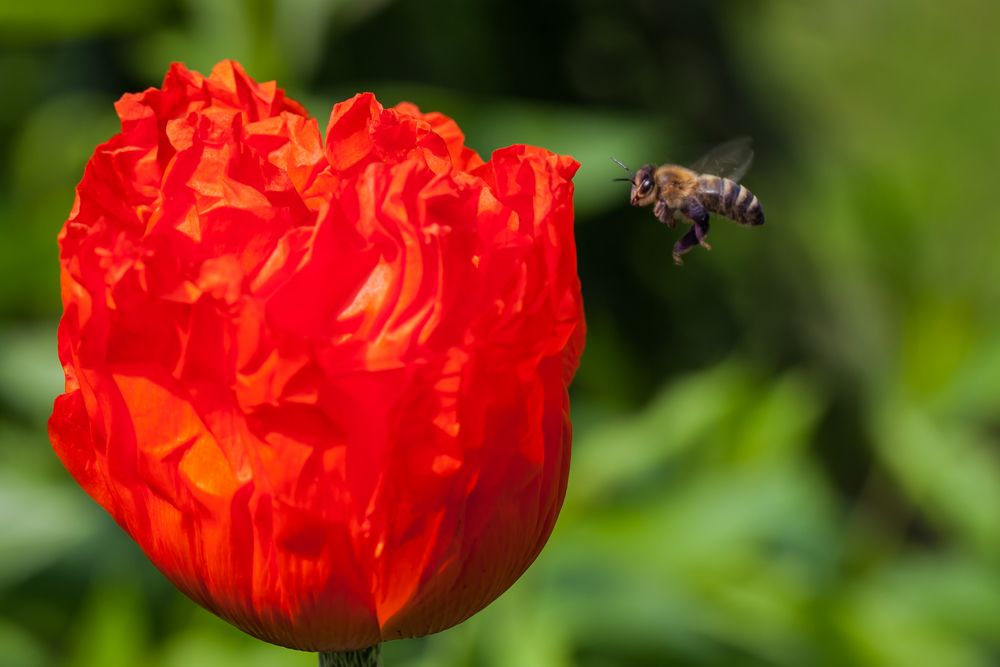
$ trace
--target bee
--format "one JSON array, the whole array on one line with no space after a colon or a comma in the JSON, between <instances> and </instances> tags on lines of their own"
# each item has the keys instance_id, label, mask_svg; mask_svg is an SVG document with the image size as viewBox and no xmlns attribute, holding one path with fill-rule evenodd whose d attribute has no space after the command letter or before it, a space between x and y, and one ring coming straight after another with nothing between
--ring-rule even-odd
<instances>
[{"instance_id":1,"label":"bee","mask_svg":"<svg viewBox=\"0 0 1000 667\"><path fill-rule=\"evenodd\" d=\"M611 158L629 173L629 178L614 179L631 182L630 202L634 207L654 204L653 215L671 229L675 227L678 216L692 226L673 246L673 259L676 265L683 265L681 256L697 245L712 249L706 239L709 231L709 214L718 214L742 225L759 226L765 222L761 204L752 192L738 183L752 162L753 154L750 138L739 138L720 145L687 168L672 164L646 164L633 173L617 159Z\"/></svg>"}]
</instances>

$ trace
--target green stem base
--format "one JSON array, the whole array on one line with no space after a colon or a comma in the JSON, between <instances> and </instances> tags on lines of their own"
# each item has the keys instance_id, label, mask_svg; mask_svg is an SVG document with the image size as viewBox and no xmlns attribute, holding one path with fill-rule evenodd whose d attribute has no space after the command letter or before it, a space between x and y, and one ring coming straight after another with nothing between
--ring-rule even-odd
<instances>
[{"instance_id":1,"label":"green stem base","mask_svg":"<svg viewBox=\"0 0 1000 667\"><path fill-rule=\"evenodd\" d=\"M381 653L380 644L355 651L333 652L321 652L319 655L319 667L382 667Z\"/></svg>"}]
</instances>

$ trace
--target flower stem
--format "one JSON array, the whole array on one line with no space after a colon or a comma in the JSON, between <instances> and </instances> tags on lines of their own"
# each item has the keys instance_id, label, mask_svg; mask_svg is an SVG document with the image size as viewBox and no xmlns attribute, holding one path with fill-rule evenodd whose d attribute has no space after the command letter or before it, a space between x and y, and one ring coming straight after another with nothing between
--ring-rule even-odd
<instances>
[{"instance_id":1,"label":"flower stem","mask_svg":"<svg viewBox=\"0 0 1000 667\"><path fill-rule=\"evenodd\" d=\"M321 652L319 655L319 667L382 667L380 643L367 648L354 651L334 652Z\"/></svg>"}]
</instances>

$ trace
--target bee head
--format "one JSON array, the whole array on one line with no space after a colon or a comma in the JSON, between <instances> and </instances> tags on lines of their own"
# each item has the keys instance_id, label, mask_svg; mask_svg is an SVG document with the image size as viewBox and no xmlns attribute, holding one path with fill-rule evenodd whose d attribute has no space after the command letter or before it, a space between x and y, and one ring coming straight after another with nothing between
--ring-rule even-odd
<instances>
[{"instance_id":1,"label":"bee head","mask_svg":"<svg viewBox=\"0 0 1000 667\"><path fill-rule=\"evenodd\" d=\"M655 165L647 164L636 171L632 180L632 185L630 199L630 203L634 206L645 206L653 203L656 196L656 191L654 177Z\"/></svg>"}]
</instances>

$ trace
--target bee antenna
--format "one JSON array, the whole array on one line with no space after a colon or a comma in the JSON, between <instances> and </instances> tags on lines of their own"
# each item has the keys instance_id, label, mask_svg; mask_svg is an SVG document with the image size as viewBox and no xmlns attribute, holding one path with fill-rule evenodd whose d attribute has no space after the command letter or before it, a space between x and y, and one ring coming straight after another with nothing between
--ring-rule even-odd
<instances>
[{"instance_id":1,"label":"bee antenna","mask_svg":"<svg viewBox=\"0 0 1000 667\"><path fill-rule=\"evenodd\" d=\"M632 178L621 177L623 178L617 178L611 179L614 181L632 182Z\"/></svg>"},{"instance_id":2,"label":"bee antenna","mask_svg":"<svg viewBox=\"0 0 1000 667\"><path fill-rule=\"evenodd\" d=\"M629 168L616 158L612 157L610 159L625 170L629 174L630 178L627 180L632 180L632 172ZM618 180L625 180L623 179L615 179Z\"/></svg>"}]
</instances>

